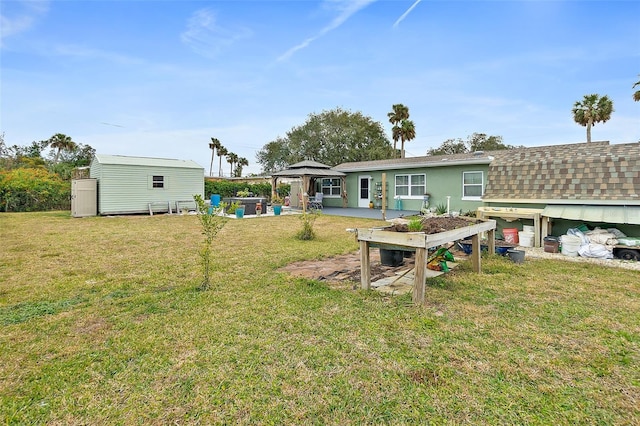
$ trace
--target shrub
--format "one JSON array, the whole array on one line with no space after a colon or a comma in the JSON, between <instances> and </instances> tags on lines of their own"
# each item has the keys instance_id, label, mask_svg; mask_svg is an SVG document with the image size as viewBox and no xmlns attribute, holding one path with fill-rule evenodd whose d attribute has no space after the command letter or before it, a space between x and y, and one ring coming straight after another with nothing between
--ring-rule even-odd
<instances>
[{"instance_id":1,"label":"shrub","mask_svg":"<svg viewBox=\"0 0 640 426\"><path fill-rule=\"evenodd\" d=\"M259 197L269 197L272 191L272 187L270 183L248 184L244 182L235 182L222 180L220 181L205 181L205 198L209 198L213 194L218 194L222 197L232 197L241 192L248 191Z\"/></svg>"},{"instance_id":2,"label":"shrub","mask_svg":"<svg viewBox=\"0 0 640 426\"><path fill-rule=\"evenodd\" d=\"M312 240L316 237L313 227L316 220L321 213L316 210L310 212L306 212L300 215L301 220L303 225L302 229L296 233L296 238L300 240Z\"/></svg>"},{"instance_id":3,"label":"shrub","mask_svg":"<svg viewBox=\"0 0 640 426\"><path fill-rule=\"evenodd\" d=\"M70 208L70 199L71 191L70 182L62 180L57 174L50 172L43 168L19 168L0 172L0 211L11 211L18 212L55 210L60 209L65 210Z\"/></svg>"}]
</instances>

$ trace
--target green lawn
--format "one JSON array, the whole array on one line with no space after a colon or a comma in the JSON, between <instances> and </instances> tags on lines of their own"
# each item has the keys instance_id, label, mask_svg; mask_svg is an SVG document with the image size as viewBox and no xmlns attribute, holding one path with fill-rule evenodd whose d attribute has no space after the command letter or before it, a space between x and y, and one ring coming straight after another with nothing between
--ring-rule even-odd
<instances>
[{"instance_id":1,"label":"green lawn","mask_svg":"<svg viewBox=\"0 0 640 426\"><path fill-rule=\"evenodd\" d=\"M357 241L344 229L370 226L380 222L325 216L316 220L317 241L298 241L292 237L303 225L294 215L230 221L217 237L212 290L196 291L201 279L197 250L203 238L196 216L164 216L72 219L66 213L0 214L0 424L460 424L638 424L640 420L640 272L570 262L528 260L520 266L498 257L483 259L483 275L474 274L467 263L427 287L427 306L412 307L410 296L386 297L373 292L332 288L322 283L292 278L275 270L295 260L316 259L357 250Z\"/></svg>"}]
</instances>

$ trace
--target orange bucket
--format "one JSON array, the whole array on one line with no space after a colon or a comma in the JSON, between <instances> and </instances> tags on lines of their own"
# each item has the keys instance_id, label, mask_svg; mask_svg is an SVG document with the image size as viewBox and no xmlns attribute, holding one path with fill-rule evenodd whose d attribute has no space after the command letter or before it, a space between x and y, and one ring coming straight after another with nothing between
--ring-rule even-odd
<instances>
[{"instance_id":1,"label":"orange bucket","mask_svg":"<svg viewBox=\"0 0 640 426\"><path fill-rule=\"evenodd\" d=\"M516 228L503 228L503 234L505 242L510 243L518 244L519 242L518 233L518 229Z\"/></svg>"}]
</instances>

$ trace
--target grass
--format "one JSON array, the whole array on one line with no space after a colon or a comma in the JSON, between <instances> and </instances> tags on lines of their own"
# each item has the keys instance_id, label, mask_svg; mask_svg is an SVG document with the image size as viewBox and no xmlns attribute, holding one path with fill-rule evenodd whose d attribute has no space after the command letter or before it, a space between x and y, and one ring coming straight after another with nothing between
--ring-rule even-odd
<instances>
[{"instance_id":1,"label":"grass","mask_svg":"<svg viewBox=\"0 0 640 426\"><path fill-rule=\"evenodd\" d=\"M473 274L468 263L428 286L426 307L412 307L409 295L397 298L359 290L335 289L319 282L292 278L275 270L295 260L318 259L357 250L357 242L345 228L367 227L380 222L327 216L317 218L315 241L294 239L301 222L294 215L230 221L218 236L210 291L196 291L202 279L197 252L203 235L194 216L164 216L72 219L66 213L0 214L0 424L461 424L638 424L640 416L640 272L567 262L527 260L522 266L492 255L483 260L483 275Z\"/></svg>"}]
</instances>

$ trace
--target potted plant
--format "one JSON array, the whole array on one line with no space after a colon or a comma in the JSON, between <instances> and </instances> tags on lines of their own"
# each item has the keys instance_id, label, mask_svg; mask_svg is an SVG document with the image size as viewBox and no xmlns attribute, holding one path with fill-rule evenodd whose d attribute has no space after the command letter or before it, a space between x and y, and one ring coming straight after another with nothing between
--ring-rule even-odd
<instances>
[{"instance_id":1,"label":"potted plant","mask_svg":"<svg viewBox=\"0 0 640 426\"><path fill-rule=\"evenodd\" d=\"M244 218L245 206L241 204L237 206L235 212L236 218Z\"/></svg>"},{"instance_id":2,"label":"potted plant","mask_svg":"<svg viewBox=\"0 0 640 426\"><path fill-rule=\"evenodd\" d=\"M273 196L272 200L272 204L274 215L278 216L279 215L281 214L282 205L283 201L281 197L277 194Z\"/></svg>"}]
</instances>

